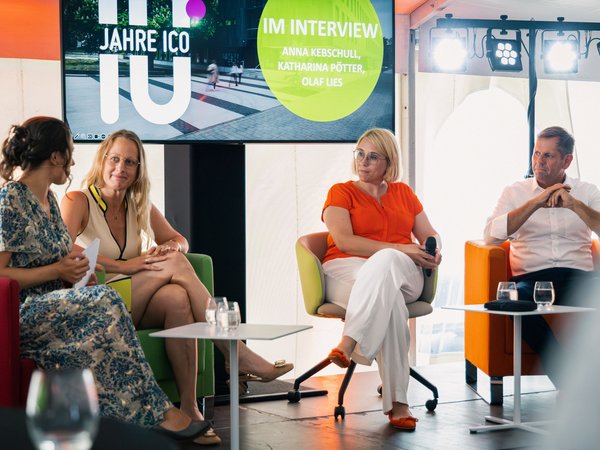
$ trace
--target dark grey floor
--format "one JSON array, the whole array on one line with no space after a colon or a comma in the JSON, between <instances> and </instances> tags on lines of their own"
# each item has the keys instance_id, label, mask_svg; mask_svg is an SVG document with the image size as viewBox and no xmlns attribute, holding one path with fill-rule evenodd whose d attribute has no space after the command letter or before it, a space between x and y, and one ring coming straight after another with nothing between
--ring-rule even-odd
<instances>
[{"instance_id":1,"label":"dark grey floor","mask_svg":"<svg viewBox=\"0 0 600 450\"><path fill-rule=\"evenodd\" d=\"M381 400L375 391L379 381L377 372L358 373L354 375L345 398L346 420L334 420L333 411L337 401L337 391L342 376L317 377L306 383L313 387L329 389L329 395L320 397L304 398L298 403L291 404L284 400L242 404L240 408L240 447L245 450L272 449L292 450L319 449L367 450L372 449L504 449L541 448L537 435L522 431L507 431L470 434L469 425L484 425L484 416L489 414L511 418L513 412L512 377L505 380L505 397L503 407L491 407L465 384L462 362L424 367L419 371L436 385L439 391L439 404L433 413L428 413L424 405L430 397L430 392L411 379L409 390L409 400L413 414L419 418L416 432L402 432L391 428L381 410ZM546 377L523 377L522 415L523 421L551 419L556 403L556 394ZM216 406L214 410L214 427L223 440L220 448L229 448L229 406ZM483 394L487 391L487 377L480 376L479 388ZM188 445L184 449L199 449L197 445Z\"/></svg>"}]
</instances>

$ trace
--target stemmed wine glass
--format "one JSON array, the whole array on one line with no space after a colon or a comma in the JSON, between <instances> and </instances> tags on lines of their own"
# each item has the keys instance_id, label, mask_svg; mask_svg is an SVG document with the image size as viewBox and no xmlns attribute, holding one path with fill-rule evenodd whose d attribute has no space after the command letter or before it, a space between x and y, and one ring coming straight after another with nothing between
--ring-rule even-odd
<instances>
[{"instance_id":1,"label":"stemmed wine glass","mask_svg":"<svg viewBox=\"0 0 600 450\"><path fill-rule=\"evenodd\" d=\"M27 426L31 439L38 450L90 450L98 428L99 418L98 400L92 372L88 369L67 369L65 370L44 372L37 369L33 374L29 389L26 408Z\"/></svg>"}]
</instances>

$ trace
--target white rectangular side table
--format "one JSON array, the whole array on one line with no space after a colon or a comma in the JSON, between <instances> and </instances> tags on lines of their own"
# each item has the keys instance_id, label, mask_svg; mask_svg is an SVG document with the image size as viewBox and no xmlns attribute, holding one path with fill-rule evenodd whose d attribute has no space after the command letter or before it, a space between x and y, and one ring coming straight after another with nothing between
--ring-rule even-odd
<instances>
[{"instance_id":1,"label":"white rectangular side table","mask_svg":"<svg viewBox=\"0 0 600 450\"><path fill-rule=\"evenodd\" d=\"M239 450L239 386L238 382L239 368L237 341L250 339L263 340L273 340L312 328L312 326L302 325L272 325L250 324L240 324L237 329L228 331L219 330L216 326L205 323L195 323L161 331L150 334L154 337L170 338L225 340L229 341L230 358L230 411L231 433L231 449Z\"/></svg>"},{"instance_id":2,"label":"white rectangular side table","mask_svg":"<svg viewBox=\"0 0 600 450\"><path fill-rule=\"evenodd\" d=\"M485 420L497 424L495 425L489 425L470 427L470 433L511 429L519 429L544 434L545 431L534 427L546 424L550 421L526 422L521 422L521 369L522 351L521 347L522 325L522 316L554 314L575 313L594 311L594 308L563 306L553 305L550 309L522 312L490 310L486 309L482 303L475 305L453 305L443 306L442 309L457 310L468 312L483 313L512 316L514 320L513 327L513 356L514 394L513 421L494 416L485 416Z\"/></svg>"}]
</instances>

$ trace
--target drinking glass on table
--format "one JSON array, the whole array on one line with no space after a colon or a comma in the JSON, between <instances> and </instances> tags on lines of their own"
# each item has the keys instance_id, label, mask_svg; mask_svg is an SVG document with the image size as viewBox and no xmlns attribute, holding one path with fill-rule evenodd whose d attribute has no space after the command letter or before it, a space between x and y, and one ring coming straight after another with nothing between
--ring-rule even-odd
<instances>
[{"instance_id":1,"label":"drinking glass on table","mask_svg":"<svg viewBox=\"0 0 600 450\"><path fill-rule=\"evenodd\" d=\"M238 302L229 302L228 307L228 312L229 328L232 329L237 329L237 328L241 322L241 314Z\"/></svg>"},{"instance_id":2,"label":"drinking glass on table","mask_svg":"<svg viewBox=\"0 0 600 450\"><path fill-rule=\"evenodd\" d=\"M229 302L222 302L217 305L216 320L218 329L224 331L229 331Z\"/></svg>"},{"instance_id":3,"label":"drinking glass on table","mask_svg":"<svg viewBox=\"0 0 600 450\"><path fill-rule=\"evenodd\" d=\"M213 298L210 296L207 298L207 302L205 310L205 318L207 323L211 325L215 325L216 323L216 315L217 307L216 303Z\"/></svg>"},{"instance_id":4,"label":"drinking glass on table","mask_svg":"<svg viewBox=\"0 0 600 450\"><path fill-rule=\"evenodd\" d=\"M552 282L548 281L539 281L535 283L534 290L534 300L537 305L537 310L546 310L551 309L553 303L555 298L555 294Z\"/></svg>"},{"instance_id":5,"label":"drinking glass on table","mask_svg":"<svg viewBox=\"0 0 600 450\"><path fill-rule=\"evenodd\" d=\"M226 297L213 297L209 296L207 300L207 306L206 304L205 314L206 322L211 325L217 325L217 312L220 304L227 304L227 300Z\"/></svg>"},{"instance_id":6,"label":"drinking glass on table","mask_svg":"<svg viewBox=\"0 0 600 450\"><path fill-rule=\"evenodd\" d=\"M92 446L97 430L99 421L99 414L97 394L92 373L89 369L67 369L65 370L44 372L37 369L33 374L29 389L26 407L27 425L30 436L37 450L89 450Z\"/></svg>"},{"instance_id":7,"label":"drinking glass on table","mask_svg":"<svg viewBox=\"0 0 600 450\"><path fill-rule=\"evenodd\" d=\"M518 300L518 293L517 288L515 282L507 282L505 281L498 284L497 293L497 300Z\"/></svg>"}]
</instances>

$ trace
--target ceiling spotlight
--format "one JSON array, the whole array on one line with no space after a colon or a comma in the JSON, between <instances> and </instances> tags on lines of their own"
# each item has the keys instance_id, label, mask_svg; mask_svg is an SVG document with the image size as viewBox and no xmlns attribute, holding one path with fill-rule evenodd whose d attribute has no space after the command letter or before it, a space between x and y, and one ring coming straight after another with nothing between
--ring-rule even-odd
<instances>
[{"instance_id":1,"label":"ceiling spotlight","mask_svg":"<svg viewBox=\"0 0 600 450\"><path fill-rule=\"evenodd\" d=\"M486 43L486 55L489 61L492 71L522 71L521 46L521 31L516 31L516 39L495 38L492 34L492 30L488 28Z\"/></svg>"},{"instance_id":2,"label":"ceiling spotlight","mask_svg":"<svg viewBox=\"0 0 600 450\"><path fill-rule=\"evenodd\" d=\"M580 55L580 48L581 36L579 31L575 31L566 36L563 30L546 30L542 32L542 57L544 64L544 71L548 74L569 74L578 72L578 63ZM562 18L558 18L560 23Z\"/></svg>"},{"instance_id":3,"label":"ceiling spotlight","mask_svg":"<svg viewBox=\"0 0 600 450\"><path fill-rule=\"evenodd\" d=\"M545 39L542 32L542 56L544 63L544 69L545 73L565 74L578 72L578 62L580 53L579 44L580 40L579 37L573 34L566 38L560 38L565 34L559 31L556 35L559 39Z\"/></svg>"},{"instance_id":4,"label":"ceiling spotlight","mask_svg":"<svg viewBox=\"0 0 600 450\"><path fill-rule=\"evenodd\" d=\"M441 37L434 37L430 40L432 48L431 52L433 61L433 66L436 71L449 72L466 72L467 44L466 39L450 33L450 35Z\"/></svg>"}]
</instances>

